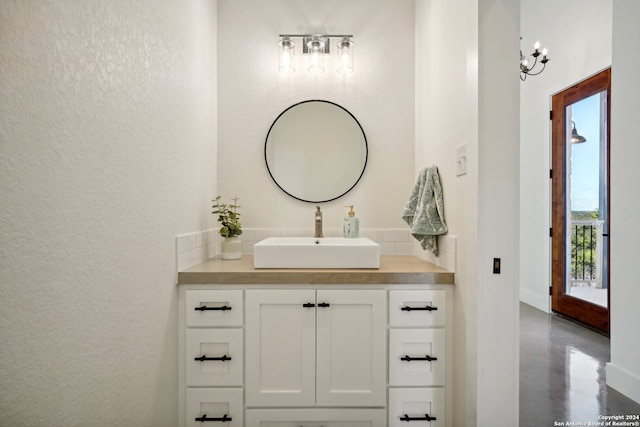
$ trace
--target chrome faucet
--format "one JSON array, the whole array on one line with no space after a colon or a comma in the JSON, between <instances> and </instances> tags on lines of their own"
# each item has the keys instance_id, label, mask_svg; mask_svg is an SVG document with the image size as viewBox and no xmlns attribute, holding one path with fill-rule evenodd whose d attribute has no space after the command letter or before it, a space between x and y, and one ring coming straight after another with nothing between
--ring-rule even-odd
<instances>
[{"instance_id":1,"label":"chrome faucet","mask_svg":"<svg viewBox=\"0 0 640 427\"><path fill-rule=\"evenodd\" d=\"M315 231L314 238L322 238L323 236L323 232L322 213L319 206L315 207L317 208L315 214Z\"/></svg>"}]
</instances>

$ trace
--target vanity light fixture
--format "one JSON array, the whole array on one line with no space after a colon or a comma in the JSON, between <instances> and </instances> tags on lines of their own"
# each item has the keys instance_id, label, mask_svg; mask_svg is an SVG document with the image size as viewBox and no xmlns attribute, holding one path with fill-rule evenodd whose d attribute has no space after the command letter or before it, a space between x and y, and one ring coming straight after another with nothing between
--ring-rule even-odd
<instances>
[{"instance_id":1,"label":"vanity light fixture","mask_svg":"<svg viewBox=\"0 0 640 427\"><path fill-rule=\"evenodd\" d=\"M534 76L540 74L546 68L546 63L550 61L548 57L548 51L545 47L540 52L540 43L536 42L534 45L534 52L529 56L533 58L531 61L527 56L523 55L522 50L520 50L520 77L521 81L525 81L527 76ZM535 71L535 67L541 62L542 67L539 71ZM542 59L538 62L538 57L542 54Z\"/></svg>"},{"instance_id":2,"label":"vanity light fixture","mask_svg":"<svg viewBox=\"0 0 640 427\"><path fill-rule=\"evenodd\" d=\"M330 39L340 39L336 44L337 60L337 71L340 73L348 73L353 72L354 44L352 35L320 35L298 34L281 34L278 44L278 67L280 72L295 72L295 56L296 44L292 39L301 39L302 55L307 56L308 64L308 72L321 73L325 71L325 61L330 51Z\"/></svg>"},{"instance_id":3,"label":"vanity light fixture","mask_svg":"<svg viewBox=\"0 0 640 427\"><path fill-rule=\"evenodd\" d=\"M572 133L571 138L570 140L572 144L581 143L583 143L587 141L585 137L581 135L579 135L575 126L575 122L573 120L572 122Z\"/></svg>"}]
</instances>

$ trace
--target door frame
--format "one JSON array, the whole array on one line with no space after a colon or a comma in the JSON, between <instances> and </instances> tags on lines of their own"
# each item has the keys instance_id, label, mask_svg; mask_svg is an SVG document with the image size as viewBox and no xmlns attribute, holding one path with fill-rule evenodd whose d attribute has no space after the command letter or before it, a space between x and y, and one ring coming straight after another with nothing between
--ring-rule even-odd
<instances>
[{"instance_id":1,"label":"door frame","mask_svg":"<svg viewBox=\"0 0 640 427\"><path fill-rule=\"evenodd\" d=\"M608 68L552 96L551 131L551 216L551 305L552 311L564 315L608 334L610 325L610 279L607 288L607 297L608 303L606 308L569 295L565 293L566 266L566 197L567 185L566 126L565 107L605 90L607 91L606 113L607 117L606 124L607 151L606 168L609 175L610 144L611 68ZM607 222L610 217L610 203L607 203ZM607 198L609 198L609 182L607 178ZM610 251L607 251L607 263L609 266Z\"/></svg>"}]
</instances>

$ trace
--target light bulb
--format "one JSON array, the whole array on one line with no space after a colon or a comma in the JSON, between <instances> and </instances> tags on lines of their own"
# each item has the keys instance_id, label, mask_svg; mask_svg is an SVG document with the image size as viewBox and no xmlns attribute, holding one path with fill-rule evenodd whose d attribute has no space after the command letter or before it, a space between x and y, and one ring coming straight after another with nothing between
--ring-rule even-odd
<instances>
[{"instance_id":1,"label":"light bulb","mask_svg":"<svg viewBox=\"0 0 640 427\"><path fill-rule=\"evenodd\" d=\"M295 57L295 44L287 37L283 37L278 43L279 48L279 52L278 63L279 71L285 73L291 73L295 71L294 61Z\"/></svg>"},{"instance_id":2,"label":"light bulb","mask_svg":"<svg viewBox=\"0 0 640 427\"><path fill-rule=\"evenodd\" d=\"M310 60L310 64L309 71L313 72L317 72L320 73L324 71L324 67L321 66L320 55L319 53L314 51L311 55Z\"/></svg>"},{"instance_id":3,"label":"light bulb","mask_svg":"<svg viewBox=\"0 0 640 427\"><path fill-rule=\"evenodd\" d=\"M337 71L340 73L349 73L353 72L353 54L354 56L353 48L354 44L349 37L344 37L337 45L338 62L339 64Z\"/></svg>"},{"instance_id":4,"label":"light bulb","mask_svg":"<svg viewBox=\"0 0 640 427\"><path fill-rule=\"evenodd\" d=\"M312 40L307 43L307 45L309 52L309 65L308 70L309 72L320 73L324 72L324 48L325 44L324 41L316 37L315 36Z\"/></svg>"}]
</instances>

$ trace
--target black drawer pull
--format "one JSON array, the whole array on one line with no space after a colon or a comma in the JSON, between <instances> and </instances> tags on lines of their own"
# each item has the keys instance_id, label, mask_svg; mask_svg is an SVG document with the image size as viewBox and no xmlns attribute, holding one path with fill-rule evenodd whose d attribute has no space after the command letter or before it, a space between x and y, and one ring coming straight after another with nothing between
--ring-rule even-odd
<instances>
[{"instance_id":1,"label":"black drawer pull","mask_svg":"<svg viewBox=\"0 0 640 427\"><path fill-rule=\"evenodd\" d=\"M321 302L323 303L319 303L318 306L319 307L325 308L326 307L330 307L330 305L331 304L327 303Z\"/></svg>"},{"instance_id":2,"label":"black drawer pull","mask_svg":"<svg viewBox=\"0 0 640 427\"><path fill-rule=\"evenodd\" d=\"M431 417L429 414L425 414L424 417L410 417L406 414L402 417L400 417L400 420L409 422L412 421L435 421L437 417Z\"/></svg>"},{"instance_id":3,"label":"black drawer pull","mask_svg":"<svg viewBox=\"0 0 640 427\"><path fill-rule=\"evenodd\" d=\"M411 362L412 361L425 361L425 360L430 362L438 360L437 357L432 357L428 355L424 357L413 357L406 355L400 358L403 361Z\"/></svg>"},{"instance_id":4,"label":"black drawer pull","mask_svg":"<svg viewBox=\"0 0 640 427\"><path fill-rule=\"evenodd\" d=\"M195 419L196 422L210 422L208 421L217 422L228 422L232 421L232 418L227 416L227 414L226 414L221 418L208 418L205 413L202 417L196 418Z\"/></svg>"},{"instance_id":5,"label":"black drawer pull","mask_svg":"<svg viewBox=\"0 0 640 427\"><path fill-rule=\"evenodd\" d=\"M202 356L193 358L196 361L201 361L199 362L208 361L228 361L233 359L229 356L225 355L220 357L207 357L206 355L202 355Z\"/></svg>"},{"instance_id":6,"label":"black drawer pull","mask_svg":"<svg viewBox=\"0 0 640 427\"><path fill-rule=\"evenodd\" d=\"M417 307L405 306L400 309L403 311L434 311L438 310L438 308L433 306Z\"/></svg>"},{"instance_id":7,"label":"black drawer pull","mask_svg":"<svg viewBox=\"0 0 640 427\"><path fill-rule=\"evenodd\" d=\"M209 307L205 305L202 306L193 308L196 311L202 311L200 312L207 311L223 311L232 310L232 307L228 306L214 307Z\"/></svg>"},{"instance_id":8,"label":"black drawer pull","mask_svg":"<svg viewBox=\"0 0 640 427\"><path fill-rule=\"evenodd\" d=\"M305 308L311 308L315 307L315 304L313 303L304 303L303 306Z\"/></svg>"}]
</instances>

